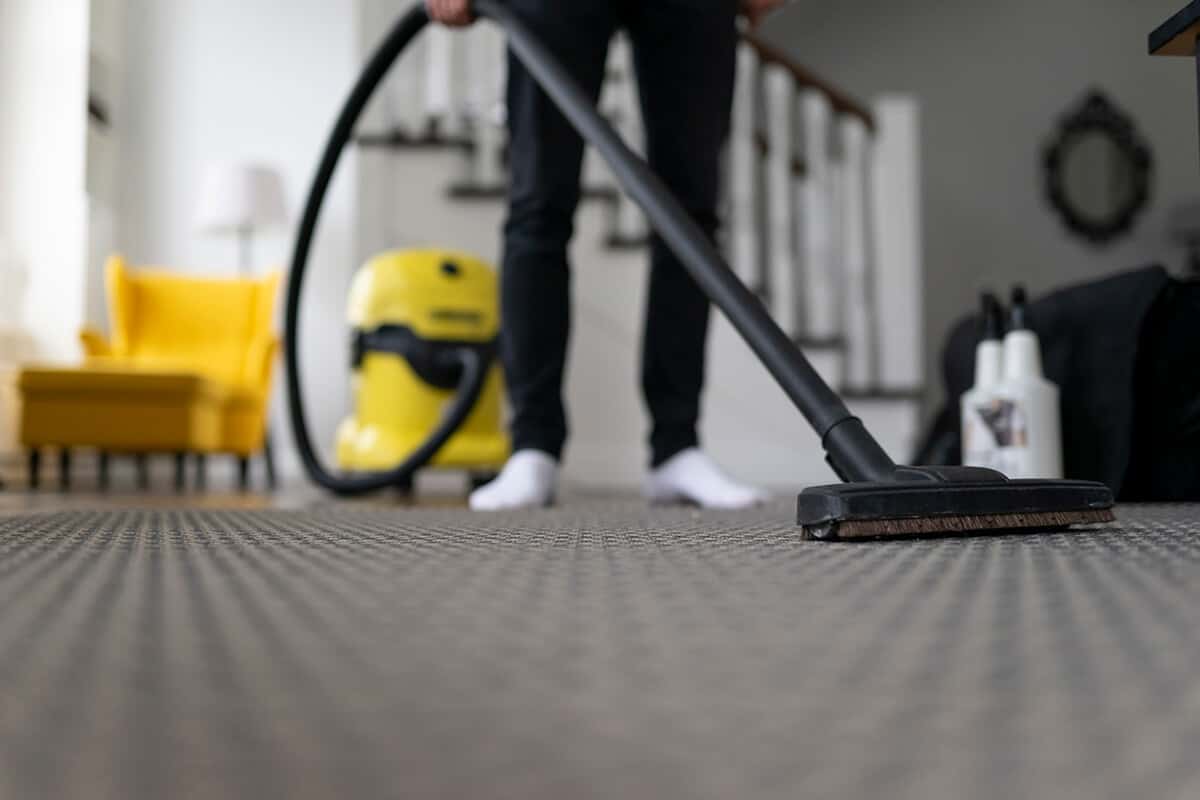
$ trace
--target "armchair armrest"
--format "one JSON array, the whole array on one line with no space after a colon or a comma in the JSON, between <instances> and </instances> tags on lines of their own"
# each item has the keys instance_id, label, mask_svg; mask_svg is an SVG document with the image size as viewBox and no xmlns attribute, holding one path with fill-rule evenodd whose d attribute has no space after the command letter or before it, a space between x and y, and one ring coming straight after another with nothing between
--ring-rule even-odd
<instances>
[{"instance_id":1,"label":"armchair armrest","mask_svg":"<svg viewBox=\"0 0 1200 800\"><path fill-rule=\"evenodd\" d=\"M110 357L114 354L111 345L103 334L92 328L83 328L79 334L79 341L87 358Z\"/></svg>"},{"instance_id":2,"label":"armchair armrest","mask_svg":"<svg viewBox=\"0 0 1200 800\"><path fill-rule=\"evenodd\" d=\"M265 395L270 388L274 364L280 345L280 338L273 334L257 336L251 343L245 367L245 379L247 385L260 391Z\"/></svg>"}]
</instances>

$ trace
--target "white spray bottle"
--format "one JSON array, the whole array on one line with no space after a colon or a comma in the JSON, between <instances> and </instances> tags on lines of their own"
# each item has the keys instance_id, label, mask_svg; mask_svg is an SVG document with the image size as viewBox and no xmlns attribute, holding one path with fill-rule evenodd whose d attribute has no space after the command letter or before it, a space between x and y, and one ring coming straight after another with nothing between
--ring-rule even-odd
<instances>
[{"instance_id":1,"label":"white spray bottle","mask_svg":"<svg viewBox=\"0 0 1200 800\"><path fill-rule=\"evenodd\" d=\"M963 465L998 469L998 444L996 436L989 422L992 409L998 401L998 391L1004 374L1003 310L996 296L990 292L982 294L982 336L975 353L975 374L973 387L962 395L960 407Z\"/></svg>"},{"instance_id":2,"label":"white spray bottle","mask_svg":"<svg viewBox=\"0 0 1200 800\"><path fill-rule=\"evenodd\" d=\"M1061 423L1058 387L1044 377L1040 345L1036 334L1028 328L1025 290L1019 286L1013 290L1008 334L1004 338L1004 375L998 393L1000 397L998 428L1001 434L998 469L1011 478L1059 479L1063 477Z\"/></svg>"}]
</instances>

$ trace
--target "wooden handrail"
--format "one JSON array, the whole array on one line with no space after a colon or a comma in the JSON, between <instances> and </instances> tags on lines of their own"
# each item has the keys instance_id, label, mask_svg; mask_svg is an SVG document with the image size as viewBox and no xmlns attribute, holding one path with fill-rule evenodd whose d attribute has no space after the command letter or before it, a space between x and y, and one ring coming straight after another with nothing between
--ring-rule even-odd
<instances>
[{"instance_id":1,"label":"wooden handrail","mask_svg":"<svg viewBox=\"0 0 1200 800\"><path fill-rule=\"evenodd\" d=\"M816 89L828 97L834 110L839 113L850 114L862 120L870 131L875 131L876 126L873 114L866 106L811 71L795 62L790 56L753 33L743 32L742 37L745 42L753 47L763 63L777 65L784 68L790 72L800 87Z\"/></svg>"}]
</instances>

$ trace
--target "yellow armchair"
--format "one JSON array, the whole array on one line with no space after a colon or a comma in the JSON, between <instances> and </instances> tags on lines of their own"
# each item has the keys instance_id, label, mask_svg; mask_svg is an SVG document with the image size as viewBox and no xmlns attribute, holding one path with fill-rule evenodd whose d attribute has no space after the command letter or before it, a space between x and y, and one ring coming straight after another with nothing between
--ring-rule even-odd
<instances>
[{"instance_id":1,"label":"yellow armchair","mask_svg":"<svg viewBox=\"0 0 1200 800\"><path fill-rule=\"evenodd\" d=\"M106 486L109 455L133 454L138 457L140 485L147 484L146 456L156 453L173 453L176 460L176 486L183 489L185 453L230 453L239 457L241 485L247 485L249 456L264 450L269 480L273 483L274 473L266 430L271 378L279 342L272 329L280 276L278 272L256 279L218 279L186 276L159 270L130 271L118 255L106 264L111 337L92 330L80 331L80 341L87 358L83 367L23 365L16 380L21 399L19 441L28 450L30 485L37 486L41 454L45 448L58 449L60 483L69 485L71 452L78 447L98 449L100 486ZM197 479L203 482L203 457Z\"/></svg>"},{"instance_id":2,"label":"yellow armchair","mask_svg":"<svg viewBox=\"0 0 1200 800\"><path fill-rule=\"evenodd\" d=\"M202 376L223 389L219 451L248 457L264 447L273 366L280 342L272 327L281 274L276 270L261 278L233 279L188 276L156 269L130 271L121 256L112 256L106 267L111 336L107 339L93 330L81 331L81 341L91 364L120 366L145 371L185 372Z\"/></svg>"}]
</instances>

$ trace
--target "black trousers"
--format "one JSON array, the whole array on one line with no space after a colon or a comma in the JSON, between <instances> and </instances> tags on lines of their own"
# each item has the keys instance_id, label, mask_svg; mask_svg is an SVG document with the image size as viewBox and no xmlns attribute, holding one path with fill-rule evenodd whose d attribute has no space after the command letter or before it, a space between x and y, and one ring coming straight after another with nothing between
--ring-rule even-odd
<instances>
[{"instance_id":1,"label":"black trousers","mask_svg":"<svg viewBox=\"0 0 1200 800\"><path fill-rule=\"evenodd\" d=\"M710 237L716 232L720 154L728 133L736 59L736 0L511 0L510 5L541 38L596 101L600 95L610 39L619 28L627 31L632 42L650 164ZM512 432L516 449L534 448L560 457L569 426L561 394L570 327L569 268L567 251L579 198L583 142L517 60L510 53L507 97L512 181L502 272L502 354L513 411ZM653 240L642 354L642 388L652 420L650 442L654 466L698 442L697 427L703 381L709 302L676 259L657 237Z\"/></svg>"}]
</instances>

